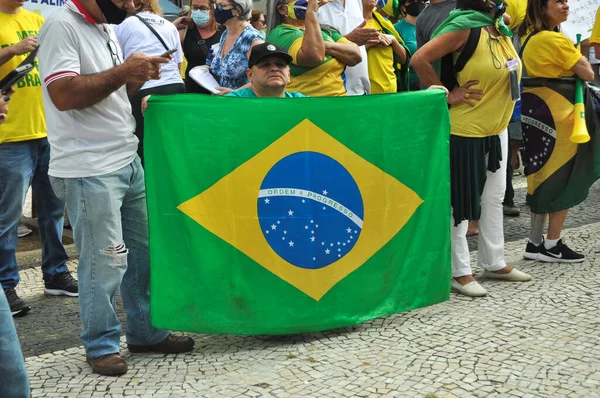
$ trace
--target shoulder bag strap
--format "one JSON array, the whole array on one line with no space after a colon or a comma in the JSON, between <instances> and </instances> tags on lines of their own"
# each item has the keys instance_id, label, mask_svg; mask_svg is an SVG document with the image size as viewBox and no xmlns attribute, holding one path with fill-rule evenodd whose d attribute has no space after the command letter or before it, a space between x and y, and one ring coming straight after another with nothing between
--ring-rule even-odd
<instances>
[{"instance_id":1,"label":"shoulder bag strap","mask_svg":"<svg viewBox=\"0 0 600 398\"><path fill-rule=\"evenodd\" d=\"M162 38L150 24L141 17L138 15L133 15L137 18L153 33L167 51L171 50L170 49L166 44Z\"/></svg>"}]
</instances>

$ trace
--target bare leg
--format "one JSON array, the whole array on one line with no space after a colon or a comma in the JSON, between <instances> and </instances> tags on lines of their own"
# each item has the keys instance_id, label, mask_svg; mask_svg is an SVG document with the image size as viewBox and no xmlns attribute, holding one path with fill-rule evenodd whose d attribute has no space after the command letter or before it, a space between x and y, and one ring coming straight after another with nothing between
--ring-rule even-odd
<instances>
[{"instance_id":1,"label":"bare leg","mask_svg":"<svg viewBox=\"0 0 600 398\"><path fill-rule=\"evenodd\" d=\"M568 213L568 209L549 214L550 215L549 220L549 226L548 230L547 239L554 240L559 239L563 227Z\"/></svg>"}]
</instances>

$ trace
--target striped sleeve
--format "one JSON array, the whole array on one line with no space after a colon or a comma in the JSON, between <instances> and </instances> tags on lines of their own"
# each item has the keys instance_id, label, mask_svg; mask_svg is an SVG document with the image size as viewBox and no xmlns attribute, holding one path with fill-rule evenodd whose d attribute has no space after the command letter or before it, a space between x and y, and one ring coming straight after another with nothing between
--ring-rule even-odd
<instances>
[{"instance_id":1,"label":"striped sleeve","mask_svg":"<svg viewBox=\"0 0 600 398\"><path fill-rule=\"evenodd\" d=\"M56 20L45 24L40 31L39 41L40 45L38 55L40 76L46 86L60 79L67 77L74 77L80 75L80 66L77 36L72 26L64 21Z\"/></svg>"}]
</instances>

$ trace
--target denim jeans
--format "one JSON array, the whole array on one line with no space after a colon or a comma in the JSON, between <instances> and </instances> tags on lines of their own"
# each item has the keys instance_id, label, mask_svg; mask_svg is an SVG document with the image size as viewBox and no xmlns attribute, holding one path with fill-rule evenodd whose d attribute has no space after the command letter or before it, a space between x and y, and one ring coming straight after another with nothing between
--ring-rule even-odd
<instances>
[{"instance_id":1,"label":"denim jeans","mask_svg":"<svg viewBox=\"0 0 600 398\"><path fill-rule=\"evenodd\" d=\"M138 156L132 163L112 173L92 177L74 178L49 178L57 197L65 200L74 235L75 244L80 254L78 267L79 301L83 328L81 339L88 357L93 359L120 351L119 341L121 326L115 310L115 297L119 288L127 318L126 343L137 345L155 344L167 338L168 332L154 328L151 324L149 310L149 278L148 229L144 172Z\"/></svg>"},{"instance_id":2,"label":"denim jeans","mask_svg":"<svg viewBox=\"0 0 600 398\"><path fill-rule=\"evenodd\" d=\"M28 398L30 395L29 381L24 362L12 315L5 296L4 291L0 289L0 397L23 398Z\"/></svg>"},{"instance_id":3,"label":"denim jeans","mask_svg":"<svg viewBox=\"0 0 600 398\"><path fill-rule=\"evenodd\" d=\"M0 144L0 282L3 288L13 288L19 283L19 275L15 255L18 237L17 233L19 221L28 188L31 184L36 205L42 252L42 269L44 281L49 281L57 274L66 272L68 256L62 244L63 218L64 208L63 204L55 195L51 187L48 176L48 169L50 150L47 138L18 142Z\"/></svg>"}]
</instances>

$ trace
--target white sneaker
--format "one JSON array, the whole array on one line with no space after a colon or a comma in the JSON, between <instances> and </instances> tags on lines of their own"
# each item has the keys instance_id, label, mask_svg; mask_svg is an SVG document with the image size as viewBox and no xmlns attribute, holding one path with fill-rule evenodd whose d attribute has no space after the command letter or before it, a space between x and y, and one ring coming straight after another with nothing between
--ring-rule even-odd
<instances>
[{"instance_id":1,"label":"white sneaker","mask_svg":"<svg viewBox=\"0 0 600 398\"><path fill-rule=\"evenodd\" d=\"M31 234L33 231L25 226L26 225L19 224L18 229L18 238L22 238L27 236Z\"/></svg>"},{"instance_id":2,"label":"white sneaker","mask_svg":"<svg viewBox=\"0 0 600 398\"><path fill-rule=\"evenodd\" d=\"M465 285L462 285L452 277L451 282L452 290L460 294L470 297L482 297L487 295L487 291L476 281L471 282Z\"/></svg>"}]
</instances>

